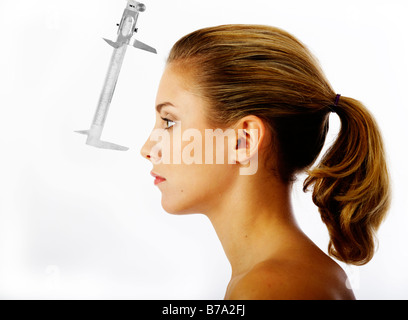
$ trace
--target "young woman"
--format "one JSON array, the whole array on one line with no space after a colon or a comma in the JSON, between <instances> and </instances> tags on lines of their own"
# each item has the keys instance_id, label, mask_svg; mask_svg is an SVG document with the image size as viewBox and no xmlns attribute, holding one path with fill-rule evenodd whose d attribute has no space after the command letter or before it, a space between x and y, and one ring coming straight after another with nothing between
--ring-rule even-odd
<instances>
[{"instance_id":1,"label":"young woman","mask_svg":"<svg viewBox=\"0 0 408 320\"><path fill-rule=\"evenodd\" d=\"M232 267L232 274L224 299L354 299L354 294L346 285L346 275L336 262L318 248L301 230L295 220L291 202L291 189L298 173L307 172L303 190L313 187L313 199L330 234L329 254L343 262L359 265L367 263L373 256L375 249L375 232L384 218L390 202L389 179L382 140L379 129L372 115L359 101L337 94L331 87L312 54L299 40L281 29L259 25L225 25L198 30L180 39L171 50L157 94L156 125L154 129L167 134L169 138L158 143L151 135L141 150L142 155L154 164L153 177L162 194L162 205L165 211L175 214L204 213L212 222ZM204 141L208 129L233 130L234 135L228 136L228 145L216 146L216 152L222 152L225 162L208 164L204 159L215 159L215 153L208 152L213 143L199 143L197 148L191 149L191 135L183 136L178 146L174 138L192 127ZM331 111L340 117L341 128L336 140L318 164L312 167L324 144ZM184 159L193 151L199 155L200 161L163 162L164 150L171 150L173 158L181 151ZM241 170L250 160L258 160L256 173L241 174Z\"/></svg>"}]
</instances>

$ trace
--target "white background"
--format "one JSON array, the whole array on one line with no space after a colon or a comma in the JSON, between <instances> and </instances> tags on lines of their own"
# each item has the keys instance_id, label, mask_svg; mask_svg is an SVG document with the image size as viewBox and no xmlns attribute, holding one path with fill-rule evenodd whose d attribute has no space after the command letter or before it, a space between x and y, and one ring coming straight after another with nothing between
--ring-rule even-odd
<instances>
[{"instance_id":1,"label":"white background","mask_svg":"<svg viewBox=\"0 0 408 320\"><path fill-rule=\"evenodd\" d=\"M158 56L129 47L102 137L106 140L130 147L128 152L102 150L85 145L85 137L73 131L89 129L112 51L102 38L116 39L116 30L126 4L125 0L18 0L1 0L0 5L0 253L0 298L138 299L223 299L231 269L209 220L201 215L175 216L167 214L161 207L161 194L149 173L153 166L139 154L155 123L154 99L166 57L173 43L182 36L201 27L230 23L254 23L274 25L289 31L305 43L319 59L336 92L361 100L374 114L383 132L393 183L393 203L388 217L378 235L380 246L374 259L367 266L350 268L343 265L350 276L356 297L360 299L408 299L408 293L407 141L408 97L408 26L406 1L387 0L381 1L344 0L340 1L195 0L146 0L147 11L140 15L138 39L156 48ZM301 192L301 176L293 195L294 206L300 223L309 236L326 252L328 233L309 194ZM338 131L338 117L332 114L326 149Z\"/></svg>"}]
</instances>

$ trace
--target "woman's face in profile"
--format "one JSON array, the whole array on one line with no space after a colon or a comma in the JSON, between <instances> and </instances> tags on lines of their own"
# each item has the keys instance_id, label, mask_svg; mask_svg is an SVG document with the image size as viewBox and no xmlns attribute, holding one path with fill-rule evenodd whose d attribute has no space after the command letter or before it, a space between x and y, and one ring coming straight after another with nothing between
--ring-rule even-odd
<instances>
[{"instance_id":1,"label":"woman's face in profile","mask_svg":"<svg viewBox=\"0 0 408 320\"><path fill-rule=\"evenodd\" d=\"M154 129L141 150L141 155L153 163L153 173L167 179L157 185L162 194L162 207L166 212L175 214L198 213L205 213L209 208L214 209L220 201L220 197L228 191L228 187L236 176L236 168L232 165L228 165L228 141L224 138L224 146L216 141L216 137L223 134L222 130L218 133L207 124L205 117L206 101L192 91L191 79L178 70L176 65L169 64L166 68L161 79L156 98L156 123ZM214 138L206 138L206 129L210 130ZM227 139L236 138L231 136ZM232 146L234 141L230 141Z\"/></svg>"}]
</instances>

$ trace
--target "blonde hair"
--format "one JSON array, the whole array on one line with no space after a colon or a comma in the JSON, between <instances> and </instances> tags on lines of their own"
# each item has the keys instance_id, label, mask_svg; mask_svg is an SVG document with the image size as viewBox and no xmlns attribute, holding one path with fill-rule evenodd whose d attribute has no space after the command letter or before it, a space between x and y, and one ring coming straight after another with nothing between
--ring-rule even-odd
<instances>
[{"instance_id":1,"label":"blonde hair","mask_svg":"<svg viewBox=\"0 0 408 320\"><path fill-rule=\"evenodd\" d=\"M329 254L344 262L360 265L367 263L373 256L375 249L375 234L390 205L390 185L383 143L379 128L370 112L357 100L342 95L335 110L341 121L341 128L337 139L314 168L310 169L321 151L328 131L330 108L336 96L314 57L302 43L287 32L275 27L259 25L223 25L198 30L183 37L172 48L166 63L176 63L194 77L193 85L203 97L210 102L206 113L208 122L216 127L226 128L248 114L255 115L262 119L271 133L272 141L267 153L277 159L275 167L269 168L274 175L286 183L294 182L297 172L307 172L308 176L304 182L303 192L310 186L314 185L312 197L330 234Z\"/></svg>"}]
</instances>

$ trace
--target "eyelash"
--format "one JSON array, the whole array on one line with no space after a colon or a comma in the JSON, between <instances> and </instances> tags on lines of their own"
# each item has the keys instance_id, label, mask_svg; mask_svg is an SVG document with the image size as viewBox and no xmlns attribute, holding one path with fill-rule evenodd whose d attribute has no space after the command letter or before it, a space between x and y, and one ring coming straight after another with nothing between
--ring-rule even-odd
<instances>
[{"instance_id":1,"label":"eyelash","mask_svg":"<svg viewBox=\"0 0 408 320\"><path fill-rule=\"evenodd\" d=\"M175 122L166 118L161 118L163 121L168 122L173 122L174 123L172 126L164 128L166 129L164 130L168 130L173 126L174 126Z\"/></svg>"}]
</instances>

